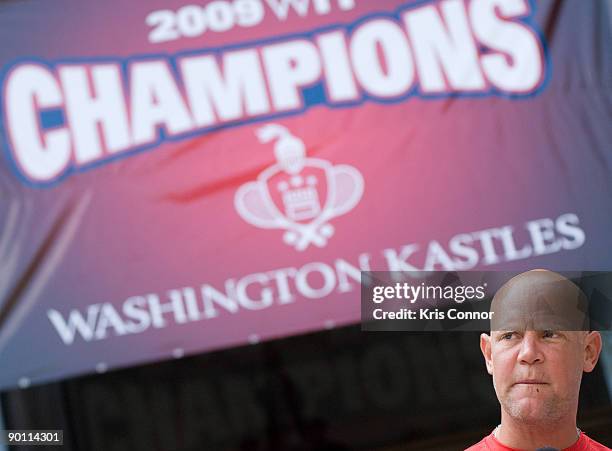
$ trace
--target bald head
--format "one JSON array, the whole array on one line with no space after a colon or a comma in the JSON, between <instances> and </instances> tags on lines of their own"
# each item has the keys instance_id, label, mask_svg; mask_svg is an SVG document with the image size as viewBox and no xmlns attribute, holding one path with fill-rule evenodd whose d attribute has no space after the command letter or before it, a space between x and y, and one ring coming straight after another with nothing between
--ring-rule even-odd
<instances>
[{"instance_id":1,"label":"bald head","mask_svg":"<svg viewBox=\"0 0 612 451\"><path fill-rule=\"evenodd\" d=\"M587 298L580 288L567 278L557 273L546 270L532 270L516 276L507 282L498 290L493 299L491 309L494 314L491 321L491 330L546 330L587 331L589 326Z\"/></svg>"}]
</instances>

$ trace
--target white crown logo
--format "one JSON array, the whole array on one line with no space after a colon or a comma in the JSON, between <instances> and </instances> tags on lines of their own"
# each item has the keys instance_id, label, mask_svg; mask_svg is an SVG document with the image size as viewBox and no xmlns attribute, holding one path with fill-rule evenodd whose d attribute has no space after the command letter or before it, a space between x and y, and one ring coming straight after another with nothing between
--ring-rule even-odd
<instances>
[{"instance_id":1,"label":"white crown logo","mask_svg":"<svg viewBox=\"0 0 612 451\"><path fill-rule=\"evenodd\" d=\"M364 184L362 176L354 167L346 165L333 165L325 160L306 157L306 148L301 140L290 133L288 129L278 124L269 124L257 130L257 135L262 144L275 140L274 152L277 162L263 171L254 182L249 182L241 186L236 193L234 201L237 211L245 221L259 228L274 229L284 229L283 242L302 252L311 244L323 248L334 233L334 228L329 222L332 218L348 213L359 201L363 193ZM321 192L326 192L326 198L321 200ZM274 200L275 194L279 201L279 206Z\"/></svg>"}]
</instances>

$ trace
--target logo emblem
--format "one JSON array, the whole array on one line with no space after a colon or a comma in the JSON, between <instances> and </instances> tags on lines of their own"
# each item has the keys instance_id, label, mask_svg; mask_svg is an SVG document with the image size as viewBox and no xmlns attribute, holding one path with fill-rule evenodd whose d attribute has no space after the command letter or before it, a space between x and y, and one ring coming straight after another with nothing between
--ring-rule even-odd
<instances>
[{"instance_id":1,"label":"logo emblem","mask_svg":"<svg viewBox=\"0 0 612 451\"><path fill-rule=\"evenodd\" d=\"M283 239L286 244L292 246L298 251L303 251L311 244L323 248L334 233L334 227L328 221L350 211L361 199L364 187L363 177L354 167L347 165L333 165L328 161L316 158L307 158L305 145L300 139L292 135L287 128L277 124L267 124L256 131L260 143L275 141L274 152L277 162L260 173L256 181L246 183L239 188L234 197L235 208L244 220L256 227L267 229L284 229Z\"/></svg>"}]
</instances>

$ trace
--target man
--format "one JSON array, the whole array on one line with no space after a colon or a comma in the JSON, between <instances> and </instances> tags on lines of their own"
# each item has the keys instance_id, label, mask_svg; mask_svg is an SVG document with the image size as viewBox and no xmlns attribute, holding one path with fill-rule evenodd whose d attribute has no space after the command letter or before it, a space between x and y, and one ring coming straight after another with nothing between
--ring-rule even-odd
<instances>
[{"instance_id":1,"label":"man","mask_svg":"<svg viewBox=\"0 0 612 451\"><path fill-rule=\"evenodd\" d=\"M481 334L480 344L487 370L493 377L494 388L501 406L501 424L488 436L466 451L489 450L493 451L524 450L611 450L586 436L576 425L579 391L583 371L591 372L597 363L602 347L602 339L599 332L588 330L588 312L586 296L576 285L559 274L543 270L534 270L516 276L499 289L492 301L491 310L494 314L491 324L491 334Z\"/></svg>"}]
</instances>

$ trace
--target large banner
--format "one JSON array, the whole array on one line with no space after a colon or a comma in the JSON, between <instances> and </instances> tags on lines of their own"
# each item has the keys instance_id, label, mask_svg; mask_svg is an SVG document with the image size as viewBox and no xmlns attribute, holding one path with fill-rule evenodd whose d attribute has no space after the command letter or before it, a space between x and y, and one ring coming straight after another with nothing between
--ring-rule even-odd
<instances>
[{"instance_id":1,"label":"large banner","mask_svg":"<svg viewBox=\"0 0 612 451\"><path fill-rule=\"evenodd\" d=\"M609 3L598 0L403 0L218 0L202 2L27 0L0 4L1 131L0 195L0 389L150 361L166 359L357 322L360 316L359 271L514 270L542 267L559 270L611 270L612 250L612 41Z\"/></svg>"}]
</instances>

